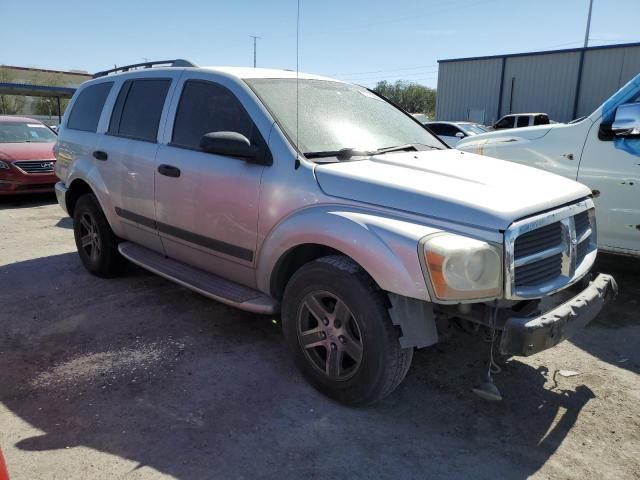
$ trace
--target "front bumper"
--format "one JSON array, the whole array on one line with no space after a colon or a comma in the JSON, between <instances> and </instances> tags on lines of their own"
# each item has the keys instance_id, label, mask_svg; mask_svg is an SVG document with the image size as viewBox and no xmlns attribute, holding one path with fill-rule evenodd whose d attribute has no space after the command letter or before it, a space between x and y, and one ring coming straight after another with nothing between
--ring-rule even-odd
<instances>
[{"instance_id":1,"label":"front bumper","mask_svg":"<svg viewBox=\"0 0 640 480\"><path fill-rule=\"evenodd\" d=\"M59 181L55 185L54 187L58 203L63 210L68 214L67 206L66 201L66 194L68 189L64 183Z\"/></svg>"},{"instance_id":2,"label":"front bumper","mask_svg":"<svg viewBox=\"0 0 640 480\"><path fill-rule=\"evenodd\" d=\"M24 181L23 179L15 180L10 180L0 179L0 195L13 195L31 193L41 193L52 192L55 181L58 178L37 178L35 179L29 179L29 181Z\"/></svg>"},{"instance_id":3,"label":"front bumper","mask_svg":"<svg viewBox=\"0 0 640 480\"><path fill-rule=\"evenodd\" d=\"M585 326L597 316L607 301L617 293L617 284L612 276L600 273L584 290L563 304L537 317L512 317L507 320L503 329L500 347L501 353L505 355L529 356L554 346L573 335L577 331Z\"/></svg>"},{"instance_id":4,"label":"front bumper","mask_svg":"<svg viewBox=\"0 0 640 480\"><path fill-rule=\"evenodd\" d=\"M55 174L51 172L43 173L26 173L10 162L8 169L0 169L0 195L11 195L31 193L37 193L52 192L54 185L58 179Z\"/></svg>"}]
</instances>

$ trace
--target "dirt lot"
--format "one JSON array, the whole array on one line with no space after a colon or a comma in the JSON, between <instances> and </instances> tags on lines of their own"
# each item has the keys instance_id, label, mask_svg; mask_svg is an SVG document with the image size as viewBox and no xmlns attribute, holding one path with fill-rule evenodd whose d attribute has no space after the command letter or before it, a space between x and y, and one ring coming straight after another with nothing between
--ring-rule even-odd
<instances>
[{"instance_id":1,"label":"dirt lot","mask_svg":"<svg viewBox=\"0 0 640 480\"><path fill-rule=\"evenodd\" d=\"M75 252L70 221L49 196L29 200L0 200L0 441L13 479L174 478L399 478L508 479L512 478L613 479L640 479L640 262L602 257L597 269L615 274L622 289L617 301L575 339L529 359L511 360L496 380L506 400L494 404L476 398L469 389L481 377L489 346L464 332L436 347L417 352L407 379L393 395L375 407L353 410L331 402L308 386L289 362L279 329L269 318L236 311L133 267L121 278L106 281L91 276L83 269ZM580 372L571 378L553 374L560 368Z\"/></svg>"}]
</instances>

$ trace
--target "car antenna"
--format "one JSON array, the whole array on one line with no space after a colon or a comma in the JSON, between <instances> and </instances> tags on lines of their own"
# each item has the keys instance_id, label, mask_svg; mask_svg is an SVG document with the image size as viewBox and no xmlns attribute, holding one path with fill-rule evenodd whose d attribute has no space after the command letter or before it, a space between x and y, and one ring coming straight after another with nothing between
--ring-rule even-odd
<instances>
[{"instance_id":1,"label":"car antenna","mask_svg":"<svg viewBox=\"0 0 640 480\"><path fill-rule=\"evenodd\" d=\"M498 374L501 370L500 366L495 363L493 355L493 350L496 338L496 326L498 310L497 301L491 313L491 341L489 361L486 378L480 382L477 386L473 387L473 392L480 397L486 400L495 401L501 401L503 398L501 393L493 381L493 374Z\"/></svg>"},{"instance_id":2,"label":"car antenna","mask_svg":"<svg viewBox=\"0 0 640 480\"><path fill-rule=\"evenodd\" d=\"M299 152L299 39L300 17L300 0L297 0L296 32L296 146L296 158L294 166L294 169L298 169L300 165Z\"/></svg>"}]
</instances>

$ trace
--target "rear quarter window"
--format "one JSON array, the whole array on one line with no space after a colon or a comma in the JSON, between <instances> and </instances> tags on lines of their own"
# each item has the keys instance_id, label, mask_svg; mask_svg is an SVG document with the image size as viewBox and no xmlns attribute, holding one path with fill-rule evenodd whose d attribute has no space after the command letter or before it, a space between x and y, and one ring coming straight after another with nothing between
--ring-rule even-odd
<instances>
[{"instance_id":1,"label":"rear quarter window","mask_svg":"<svg viewBox=\"0 0 640 480\"><path fill-rule=\"evenodd\" d=\"M113 82L105 82L89 86L83 89L74 103L67 122L67 128L77 130L92 132L96 132L99 119L107 97L113 85Z\"/></svg>"},{"instance_id":2,"label":"rear quarter window","mask_svg":"<svg viewBox=\"0 0 640 480\"><path fill-rule=\"evenodd\" d=\"M534 125L545 125L550 123L547 115L536 115L534 118Z\"/></svg>"}]
</instances>

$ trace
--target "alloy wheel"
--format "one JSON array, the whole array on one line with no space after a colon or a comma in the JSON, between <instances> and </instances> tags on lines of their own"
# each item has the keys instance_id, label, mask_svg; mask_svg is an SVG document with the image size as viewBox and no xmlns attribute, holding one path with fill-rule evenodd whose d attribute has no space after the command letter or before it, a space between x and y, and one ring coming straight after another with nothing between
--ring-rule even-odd
<instances>
[{"instance_id":1,"label":"alloy wheel","mask_svg":"<svg viewBox=\"0 0 640 480\"><path fill-rule=\"evenodd\" d=\"M81 247L92 261L97 261L101 252L101 244L96 223L90 214L84 213L80 220L80 241Z\"/></svg>"},{"instance_id":2,"label":"alloy wheel","mask_svg":"<svg viewBox=\"0 0 640 480\"><path fill-rule=\"evenodd\" d=\"M298 313L297 324L298 339L307 358L316 369L323 373L332 380L348 380L356 373L361 364L363 356L363 344L361 332L356 319L344 301L335 295L325 291L314 291L305 296Z\"/></svg>"}]
</instances>

